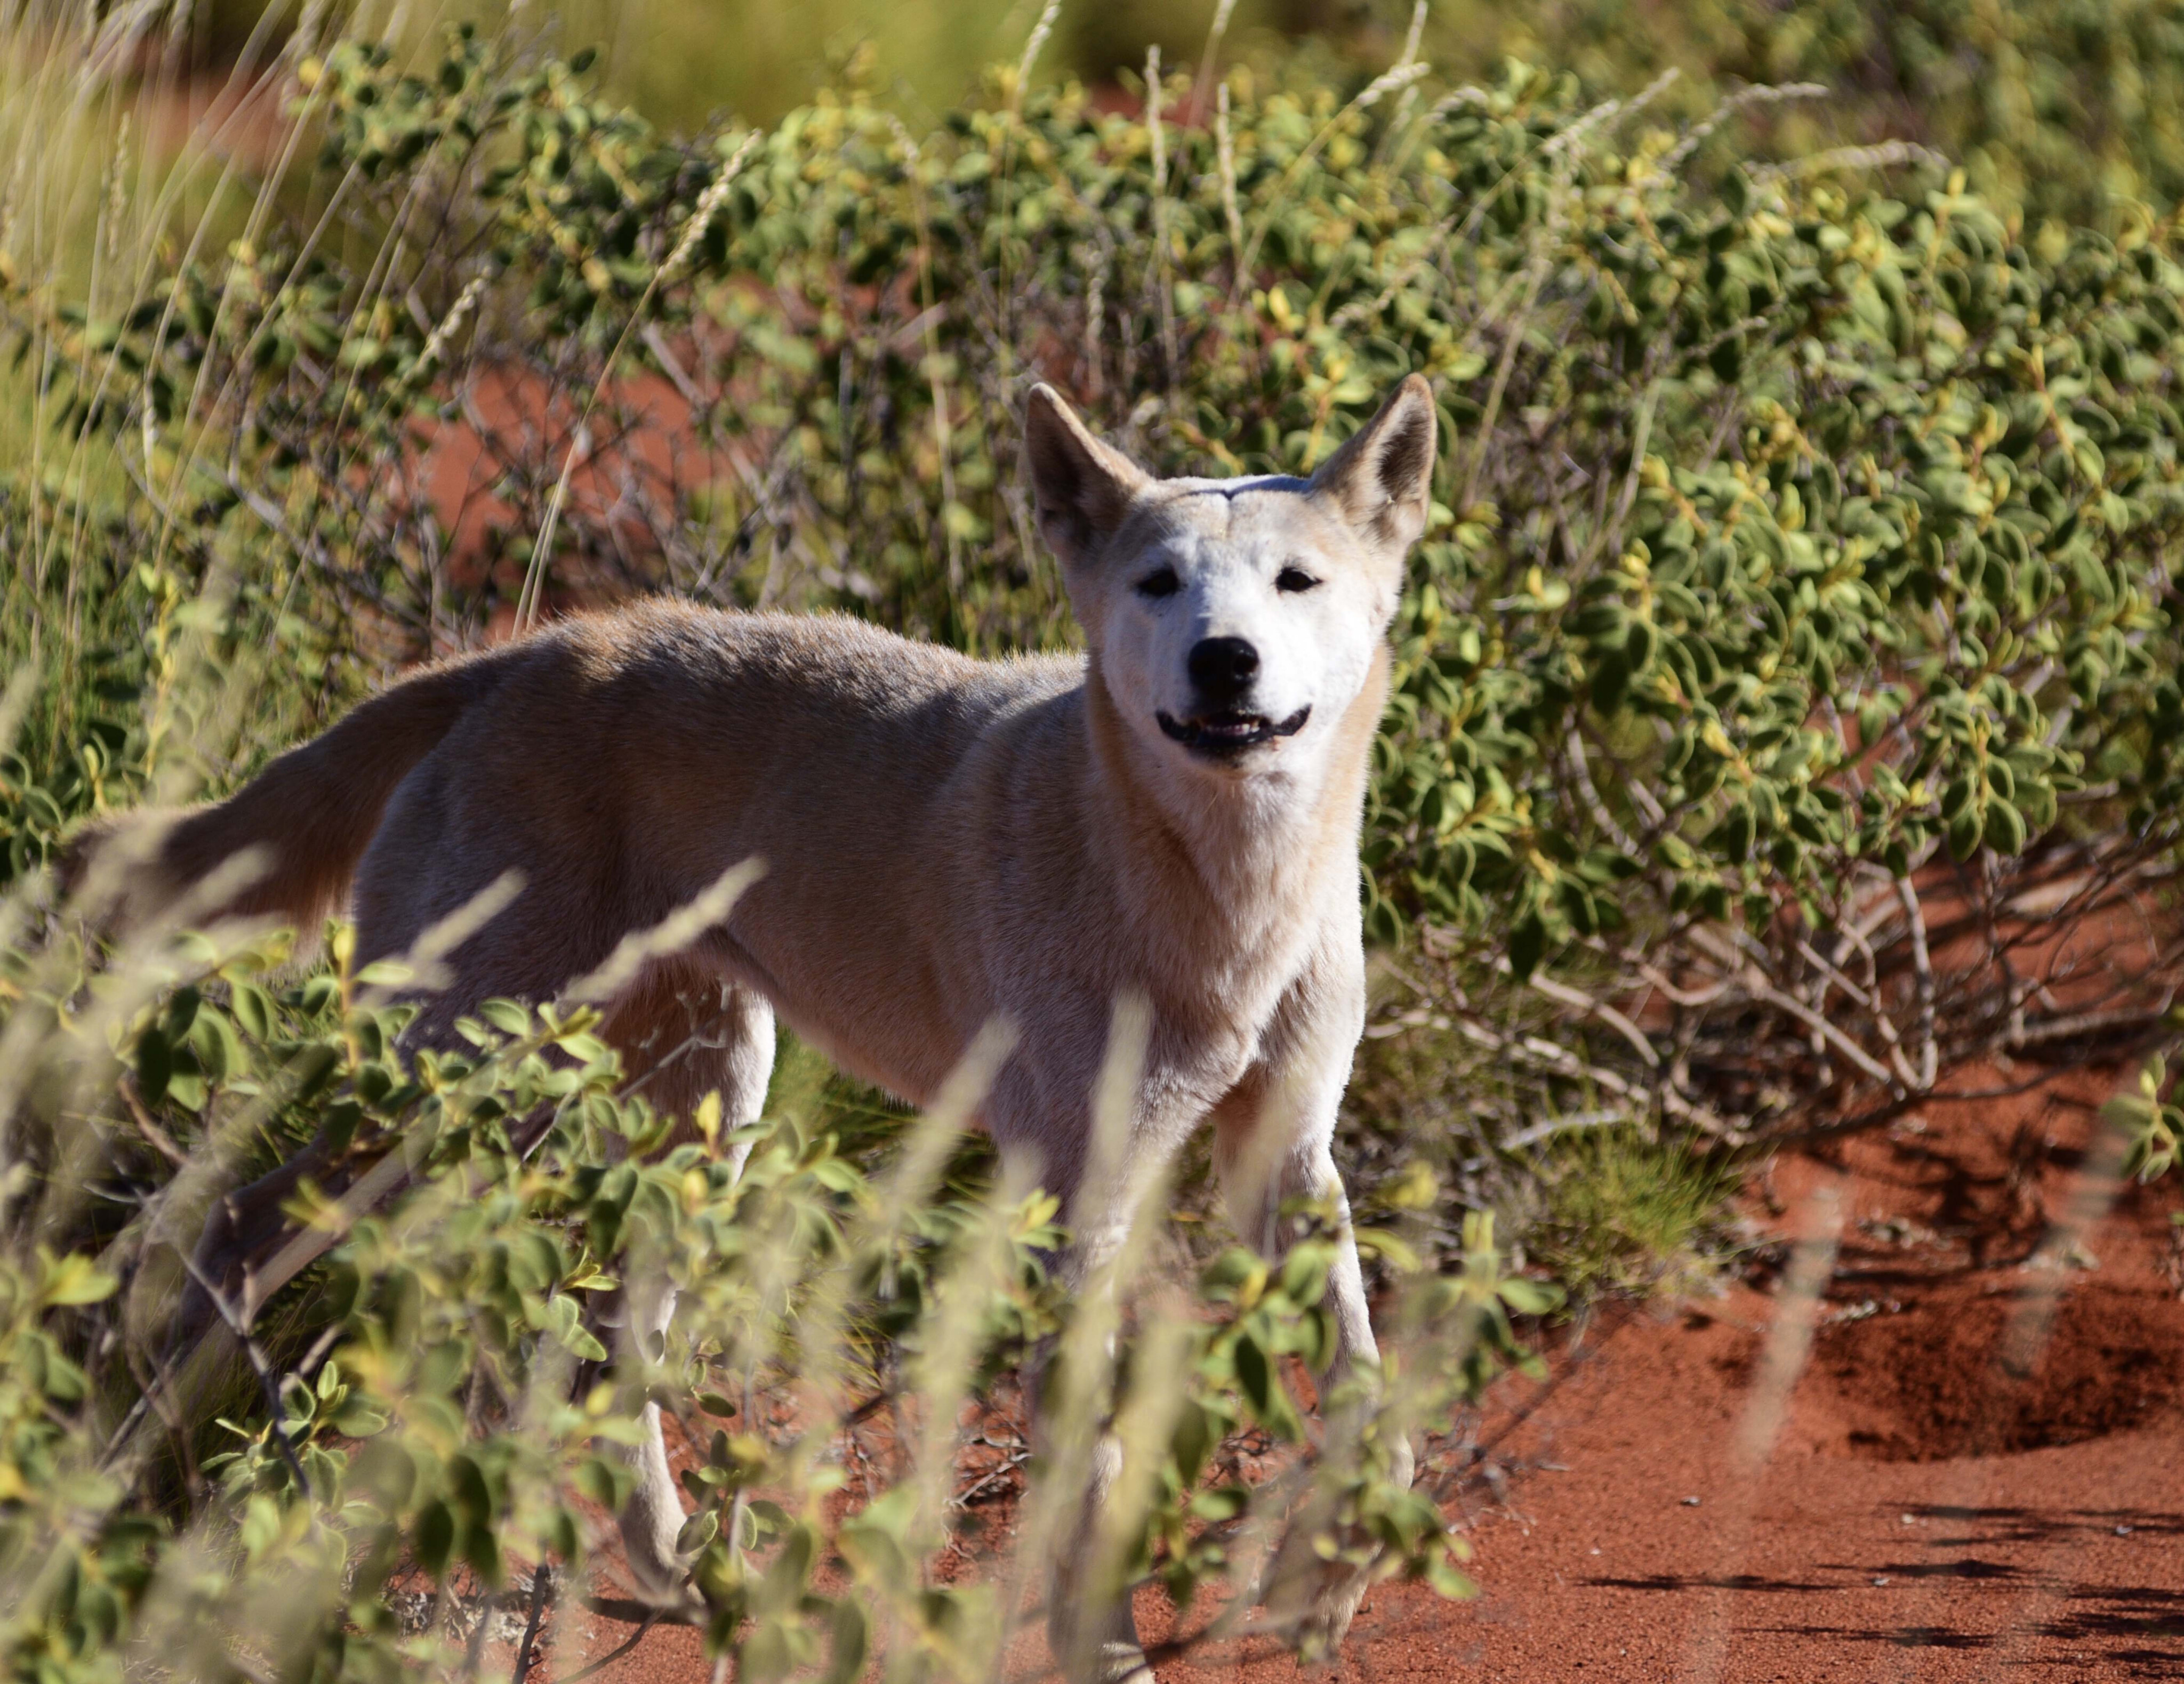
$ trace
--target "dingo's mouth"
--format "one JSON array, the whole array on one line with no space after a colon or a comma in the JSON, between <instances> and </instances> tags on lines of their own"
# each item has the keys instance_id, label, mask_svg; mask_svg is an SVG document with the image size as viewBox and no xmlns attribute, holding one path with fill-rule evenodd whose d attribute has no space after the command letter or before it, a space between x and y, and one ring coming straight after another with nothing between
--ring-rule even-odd
<instances>
[{"instance_id":1,"label":"dingo's mouth","mask_svg":"<svg viewBox=\"0 0 2184 1684\"><path fill-rule=\"evenodd\" d=\"M1226 759L1273 740L1295 735L1305 726L1311 710L1308 705L1284 720L1274 721L1263 715L1229 710L1218 711L1182 721L1162 711L1156 714L1163 733L1193 753Z\"/></svg>"}]
</instances>

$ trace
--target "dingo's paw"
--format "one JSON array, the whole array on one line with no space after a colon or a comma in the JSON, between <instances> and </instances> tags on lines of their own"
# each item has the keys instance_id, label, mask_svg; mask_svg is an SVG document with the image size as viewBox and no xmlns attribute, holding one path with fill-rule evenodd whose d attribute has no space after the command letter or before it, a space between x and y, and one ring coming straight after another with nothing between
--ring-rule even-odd
<instances>
[{"instance_id":1,"label":"dingo's paw","mask_svg":"<svg viewBox=\"0 0 2184 1684\"><path fill-rule=\"evenodd\" d=\"M1326 1563L1295 1630L1295 1641L1301 1659L1309 1663L1331 1659L1347 1632L1372 1584L1371 1576L1368 1568L1346 1562Z\"/></svg>"},{"instance_id":2,"label":"dingo's paw","mask_svg":"<svg viewBox=\"0 0 2184 1684\"><path fill-rule=\"evenodd\" d=\"M1414 1482L1416 1464L1414 1453L1407 1437L1396 1439L1390 1458L1390 1481L1401 1489L1408 1490Z\"/></svg>"},{"instance_id":3,"label":"dingo's paw","mask_svg":"<svg viewBox=\"0 0 2184 1684\"><path fill-rule=\"evenodd\" d=\"M1085 1606L1058 1591L1048 1622L1049 1644L1070 1684L1155 1684L1155 1676L1137 1638L1134 1620L1127 1598L1105 1606Z\"/></svg>"},{"instance_id":4,"label":"dingo's paw","mask_svg":"<svg viewBox=\"0 0 2184 1684\"><path fill-rule=\"evenodd\" d=\"M1267 1583L1263 1600L1273 1623L1290 1632L1302 1659L1310 1662L1329 1659L1341 1642L1376 1578L1373 1570L1379 1552L1361 1527L1346 1524L1325 1535L1308 1526L1298 1525L1285 1537ZM1407 1489L1415 1476L1415 1458L1408 1442L1398 1440L1391 1450L1389 1478Z\"/></svg>"},{"instance_id":5,"label":"dingo's paw","mask_svg":"<svg viewBox=\"0 0 2184 1684\"><path fill-rule=\"evenodd\" d=\"M1305 1663L1329 1659L1346 1633L1373 1581L1372 1566L1376 1552L1357 1538L1346 1537L1333 1559L1323 1559L1308 1539L1293 1531L1284 1542L1262 1599L1271 1628L1286 1634Z\"/></svg>"},{"instance_id":6,"label":"dingo's paw","mask_svg":"<svg viewBox=\"0 0 2184 1684\"><path fill-rule=\"evenodd\" d=\"M1099 1684L1156 1684L1156 1676L1142 1649L1134 1642L1112 1642L1101 1645L1094 1676Z\"/></svg>"},{"instance_id":7,"label":"dingo's paw","mask_svg":"<svg viewBox=\"0 0 2184 1684\"><path fill-rule=\"evenodd\" d=\"M1138 1621L1131 1615L1127 1597L1114 1603L1086 1605L1063 1595L1046 1619L1046 1641L1070 1684L1153 1684L1153 1668L1138 1642Z\"/></svg>"}]
</instances>

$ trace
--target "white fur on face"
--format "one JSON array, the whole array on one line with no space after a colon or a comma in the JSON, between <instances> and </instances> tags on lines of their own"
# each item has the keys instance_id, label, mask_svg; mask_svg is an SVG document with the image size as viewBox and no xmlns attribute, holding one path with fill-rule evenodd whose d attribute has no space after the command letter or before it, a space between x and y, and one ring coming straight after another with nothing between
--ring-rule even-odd
<instances>
[{"instance_id":1,"label":"white fur on face","mask_svg":"<svg viewBox=\"0 0 2184 1684\"><path fill-rule=\"evenodd\" d=\"M1103 684L1131 729L1170 764L1213 779L1301 771L1322 761L1324 745L1368 680L1375 649L1394 611L1401 558L1379 553L1299 481L1176 481L1163 483L1150 506L1118 537L1100 570L1099 600L1084 619L1098 648ZM1206 638L1241 638L1257 653L1258 669L1248 689L1226 709L1284 724L1306 714L1300 730L1234 751L1211 754L1173 739L1161 717L1188 725L1223 709L1208 703L1190 675L1190 652Z\"/></svg>"}]
</instances>

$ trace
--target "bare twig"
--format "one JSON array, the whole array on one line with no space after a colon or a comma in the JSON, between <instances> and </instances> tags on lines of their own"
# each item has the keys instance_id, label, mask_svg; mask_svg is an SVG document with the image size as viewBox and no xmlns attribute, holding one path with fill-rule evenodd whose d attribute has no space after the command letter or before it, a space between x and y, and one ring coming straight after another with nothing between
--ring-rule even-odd
<instances>
[{"instance_id":1,"label":"bare twig","mask_svg":"<svg viewBox=\"0 0 2184 1684\"><path fill-rule=\"evenodd\" d=\"M1215 127L1217 153L1223 211L1231 244L1233 267L1232 295L1242 275L1245 254L1245 239L1238 200L1234 148L1229 125L1230 98L1225 81L1218 87Z\"/></svg>"},{"instance_id":2,"label":"bare twig","mask_svg":"<svg viewBox=\"0 0 2184 1684\"><path fill-rule=\"evenodd\" d=\"M249 1331L248 1323L230 1303L217 1285L201 1270L193 1259L183 1255L183 1266L206 1295L218 1315L236 1338L257 1376L268 1411L267 1431L296 1481L298 1495L309 1493L310 1487L300 1459L281 1423L283 1407L278 1377L270 1363Z\"/></svg>"},{"instance_id":3,"label":"bare twig","mask_svg":"<svg viewBox=\"0 0 2184 1684\"><path fill-rule=\"evenodd\" d=\"M542 1559L534 1565L530 1608L526 1626L511 1671L510 1684L525 1684L531 1669L534 1646L543 1616L553 1593L554 1576L548 1563Z\"/></svg>"},{"instance_id":4,"label":"bare twig","mask_svg":"<svg viewBox=\"0 0 2184 1684\"><path fill-rule=\"evenodd\" d=\"M1833 92L1827 85L1819 83L1802 83L1777 86L1758 86L1740 90L1724 99L1709 116L1693 127L1674 148L1661 158L1658 167L1664 174L1672 173L1731 116L1747 108L1761 104L1828 97Z\"/></svg>"},{"instance_id":5,"label":"bare twig","mask_svg":"<svg viewBox=\"0 0 2184 1684\"><path fill-rule=\"evenodd\" d=\"M1023 97L1032 69L1054 28L1061 8L1061 0L1047 0L1026 42L1011 90L1009 110L1012 119L1020 115Z\"/></svg>"},{"instance_id":6,"label":"bare twig","mask_svg":"<svg viewBox=\"0 0 2184 1684\"><path fill-rule=\"evenodd\" d=\"M1936 1040L1936 993L1924 914L1918 893L1908 877L1898 877L1895 882L1896 895L1908 920L1917 988L1916 998L1919 1043L1917 1087L1930 1089L1937 1075L1937 1055Z\"/></svg>"}]
</instances>

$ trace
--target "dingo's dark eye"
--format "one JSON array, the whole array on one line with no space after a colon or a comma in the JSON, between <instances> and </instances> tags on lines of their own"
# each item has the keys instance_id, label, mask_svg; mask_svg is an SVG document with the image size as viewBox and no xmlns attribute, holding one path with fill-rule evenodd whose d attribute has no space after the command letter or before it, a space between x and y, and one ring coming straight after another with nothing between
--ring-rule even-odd
<instances>
[{"instance_id":1,"label":"dingo's dark eye","mask_svg":"<svg viewBox=\"0 0 2184 1684\"><path fill-rule=\"evenodd\" d=\"M1179 579L1172 567L1162 566L1138 581L1135 588L1139 594L1150 599L1164 598L1177 592L1180 587Z\"/></svg>"},{"instance_id":2,"label":"dingo's dark eye","mask_svg":"<svg viewBox=\"0 0 2184 1684\"><path fill-rule=\"evenodd\" d=\"M1284 568L1279 575L1275 582L1278 590L1285 592L1303 592L1317 587L1321 581L1299 567L1290 564Z\"/></svg>"}]
</instances>

